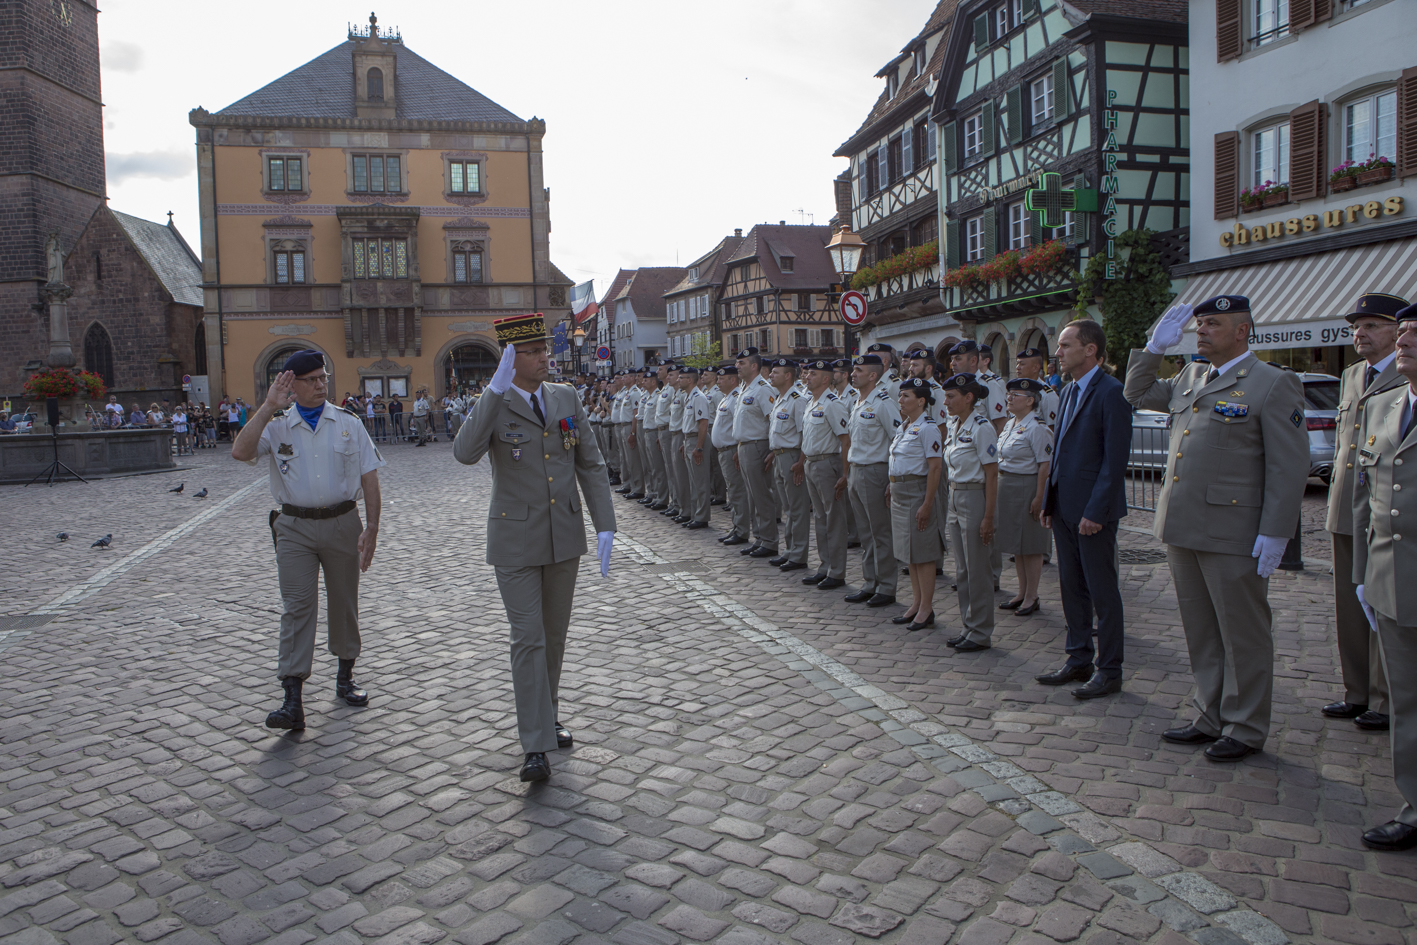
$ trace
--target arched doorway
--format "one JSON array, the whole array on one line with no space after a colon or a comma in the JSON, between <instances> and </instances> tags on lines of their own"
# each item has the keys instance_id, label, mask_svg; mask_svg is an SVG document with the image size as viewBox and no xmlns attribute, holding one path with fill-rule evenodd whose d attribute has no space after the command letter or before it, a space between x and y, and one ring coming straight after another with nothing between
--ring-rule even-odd
<instances>
[{"instance_id":1,"label":"arched doorway","mask_svg":"<svg viewBox=\"0 0 1417 945\"><path fill-rule=\"evenodd\" d=\"M107 331L101 323L95 322L86 331L83 344L85 369L102 377L105 386L111 390L115 387L114 354L111 339Z\"/></svg>"},{"instance_id":2,"label":"arched doorway","mask_svg":"<svg viewBox=\"0 0 1417 945\"><path fill-rule=\"evenodd\" d=\"M1012 378L1013 366L1008 338L1004 333L999 332L990 336L987 342L992 350L993 356L991 369L997 374L1006 379Z\"/></svg>"},{"instance_id":3,"label":"arched doorway","mask_svg":"<svg viewBox=\"0 0 1417 945\"><path fill-rule=\"evenodd\" d=\"M1039 350L1043 353L1045 361L1050 357L1049 347L1047 341L1047 337L1044 331L1038 328L1033 328L1023 334L1019 347L1019 351L1029 348L1034 348Z\"/></svg>"},{"instance_id":4,"label":"arched doorway","mask_svg":"<svg viewBox=\"0 0 1417 945\"><path fill-rule=\"evenodd\" d=\"M444 393L450 393L456 390L464 390L474 384L485 385L497 368L499 356L482 343L468 342L456 346L447 354L444 364Z\"/></svg>"}]
</instances>

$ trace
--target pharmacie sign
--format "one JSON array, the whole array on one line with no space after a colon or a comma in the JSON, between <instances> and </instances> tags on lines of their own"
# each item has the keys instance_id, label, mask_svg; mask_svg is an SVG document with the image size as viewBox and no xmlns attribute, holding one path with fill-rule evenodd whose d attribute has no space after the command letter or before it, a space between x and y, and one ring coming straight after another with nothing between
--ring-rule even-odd
<instances>
[{"instance_id":1,"label":"pharmacie sign","mask_svg":"<svg viewBox=\"0 0 1417 945\"><path fill-rule=\"evenodd\" d=\"M1399 214L1405 210L1404 197L1390 196L1382 200L1373 200L1319 213L1250 225L1236 223L1232 230L1219 234L1220 245L1225 248L1262 243L1271 240L1345 227L1352 228L1365 222Z\"/></svg>"}]
</instances>

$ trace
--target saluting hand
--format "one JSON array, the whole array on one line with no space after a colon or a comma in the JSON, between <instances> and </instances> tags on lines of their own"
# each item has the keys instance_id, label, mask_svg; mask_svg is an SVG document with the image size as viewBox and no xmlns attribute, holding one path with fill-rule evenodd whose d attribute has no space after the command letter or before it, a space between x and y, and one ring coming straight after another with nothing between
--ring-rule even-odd
<instances>
[{"instance_id":1,"label":"saluting hand","mask_svg":"<svg viewBox=\"0 0 1417 945\"><path fill-rule=\"evenodd\" d=\"M504 348L497 368L487 387L488 391L500 395L508 390L515 375L515 361L516 353L514 344L507 344Z\"/></svg>"},{"instance_id":2,"label":"saluting hand","mask_svg":"<svg viewBox=\"0 0 1417 945\"><path fill-rule=\"evenodd\" d=\"M293 371L284 371L277 375L269 390L264 403L274 411L288 408L294 401L293 381L295 376Z\"/></svg>"},{"instance_id":3,"label":"saluting hand","mask_svg":"<svg viewBox=\"0 0 1417 945\"><path fill-rule=\"evenodd\" d=\"M1182 340L1184 325L1193 316L1193 305L1182 303L1169 308L1154 328L1146 346L1147 350L1154 354L1163 354Z\"/></svg>"}]
</instances>

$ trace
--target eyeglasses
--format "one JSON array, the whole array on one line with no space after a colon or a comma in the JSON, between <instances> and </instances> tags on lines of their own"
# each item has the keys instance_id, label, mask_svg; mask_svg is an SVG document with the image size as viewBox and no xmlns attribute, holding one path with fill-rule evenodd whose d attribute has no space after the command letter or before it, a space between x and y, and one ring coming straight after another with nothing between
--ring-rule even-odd
<instances>
[{"instance_id":1,"label":"eyeglasses","mask_svg":"<svg viewBox=\"0 0 1417 945\"><path fill-rule=\"evenodd\" d=\"M328 380L329 375L318 375L320 376L300 377L292 379L296 382L325 384Z\"/></svg>"}]
</instances>

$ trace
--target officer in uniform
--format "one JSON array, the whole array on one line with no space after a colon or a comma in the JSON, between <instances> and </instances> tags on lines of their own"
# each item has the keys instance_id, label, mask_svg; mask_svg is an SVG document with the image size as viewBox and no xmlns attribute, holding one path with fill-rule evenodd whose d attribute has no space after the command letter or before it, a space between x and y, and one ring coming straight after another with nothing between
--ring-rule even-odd
<instances>
[{"instance_id":1,"label":"officer in uniform","mask_svg":"<svg viewBox=\"0 0 1417 945\"><path fill-rule=\"evenodd\" d=\"M1324 706L1321 713L1332 718L1353 719L1355 725L1366 730L1388 730L1388 687L1377 643L1355 593L1352 564L1354 548L1353 501L1359 428L1369 400L1378 394L1406 386L1406 380L1398 371L1396 361L1397 313L1407 305L1406 301L1390 294L1362 294L1345 318L1354 328L1354 347L1362 359L1345 369L1341 379L1335 455L1328 495L1327 530L1331 533L1337 646L1345 691L1344 700Z\"/></svg>"},{"instance_id":2,"label":"officer in uniform","mask_svg":"<svg viewBox=\"0 0 1417 945\"><path fill-rule=\"evenodd\" d=\"M882 380L886 367L878 354L866 354L856 357L852 380L860 395L847 423L850 445L848 453L849 473L848 492L861 538L863 583L860 590L844 599L848 602L878 607L895 603L898 574L893 549L890 508L887 502L889 446L902 423L898 402Z\"/></svg>"},{"instance_id":3,"label":"officer in uniform","mask_svg":"<svg viewBox=\"0 0 1417 945\"><path fill-rule=\"evenodd\" d=\"M700 386L708 400L710 407L710 441L707 447L707 454L710 460L710 505L724 505L726 501L726 482L717 458L717 449L712 442L712 427L717 415L717 409L724 397L724 393L720 388L716 369L710 368L702 372Z\"/></svg>"},{"instance_id":4,"label":"officer in uniform","mask_svg":"<svg viewBox=\"0 0 1417 945\"><path fill-rule=\"evenodd\" d=\"M682 382L683 375L681 366L676 364L671 367L667 382L670 392L669 435L669 451L667 455L667 463L673 477L671 485L671 508L663 513L677 524L685 524L691 519L688 513L690 505L688 471L685 462L683 420L684 407L687 400L688 386Z\"/></svg>"},{"instance_id":5,"label":"officer in uniform","mask_svg":"<svg viewBox=\"0 0 1417 945\"><path fill-rule=\"evenodd\" d=\"M892 346L885 343L874 343L868 346L866 354L877 354L885 368L885 372L881 382L889 392L892 400L898 403L899 388L902 378L899 361Z\"/></svg>"},{"instance_id":6,"label":"officer in uniform","mask_svg":"<svg viewBox=\"0 0 1417 945\"><path fill-rule=\"evenodd\" d=\"M698 368L687 366L680 369L680 385L685 394L681 431L682 446L687 482L687 506L683 512L688 520L681 523L687 529L695 530L708 527L710 511L712 458L709 437L712 409L706 393L698 386L700 372Z\"/></svg>"},{"instance_id":7,"label":"officer in uniform","mask_svg":"<svg viewBox=\"0 0 1417 945\"><path fill-rule=\"evenodd\" d=\"M667 507L658 510L667 517L679 515L680 498L679 487L680 483L673 456L673 416L674 398L677 393L677 367L671 362L659 367L658 373L662 386L657 397L656 419L658 423L656 437L659 451L664 467L665 492L661 503Z\"/></svg>"},{"instance_id":8,"label":"officer in uniform","mask_svg":"<svg viewBox=\"0 0 1417 945\"><path fill-rule=\"evenodd\" d=\"M756 558L773 558L778 556L778 538L777 525L779 508L770 475L767 471L771 456L768 445L769 420L777 393L761 373L762 360L755 347L749 347L738 353L736 363L740 376L747 379L742 385L732 434L738 443L737 454L738 465L745 481L753 514L753 545L739 553Z\"/></svg>"},{"instance_id":9,"label":"officer in uniform","mask_svg":"<svg viewBox=\"0 0 1417 945\"><path fill-rule=\"evenodd\" d=\"M637 447L642 450L642 461L647 467L648 486L645 499L641 502L653 511L663 511L669 507L668 479L662 453L659 448L659 436L661 424L660 411L663 392L661 378L662 368L645 374L646 393L641 401L640 420L638 424ZM666 407L663 424L668 422Z\"/></svg>"},{"instance_id":10,"label":"officer in uniform","mask_svg":"<svg viewBox=\"0 0 1417 945\"><path fill-rule=\"evenodd\" d=\"M1247 348L1252 321L1247 297L1218 295L1193 308L1185 304L1173 306L1158 322L1145 349L1131 351L1123 396L1136 408L1168 411L1172 417L1168 463L1155 517L1154 534L1165 543L1196 684L1194 704L1199 714L1192 724L1163 732L1164 739L1182 743L1212 742L1205 754L1215 761L1236 761L1261 750L1269 732L1274 656L1267 583L1296 527L1309 468L1309 450L1301 383L1294 374L1256 358ZM1197 349L1210 363L1194 362L1168 381L1156 377L1167 349L1181 341L1183 326L1195 313Z\"/></svg>"},{"instance_id":11,"label":"officer in uniform","mask_svg":"<svg viewBox=\"0 0 1417 945\"><path fill-rule=\"evenodd\" d=\"M254 465L263 456L269 457L272 494L281 509L270 514L282 603L277 674L286 695L282 706L267 716L266 727L300 731L305 728L301 689L311 673L316 635L319 572L324 571L329 650L339 661L335 695L351 706L368 705L368 695L353 680L353 667L362 647L357 617L359 574L370 566L377 542L381 508L381 498L377 470L385 464L356 413L326 402L327 373L322 353L306 349L289 356L259 409L252 414L232 445L232 458ZM367 521L362 529L356 508L362 495Z\"/></svg>"},{"instance_id":12,"label":"officer in uniform","mask_svg":"<svg viewBox=\"0 0 1417 945\"><path fill-rule=\"evenodd\" d=\"M717 369L716 375L718 387L722 396L714 412L711 436L717 463L724 477L726 498L731 517L732 525L729 532L717 540L730 547L749 542L751 508L743 475L737 463L737 442L733 432L740 391L738 367L731 365Z\"/></svg>"},{"instance_id":13,"label":"officer in uniform","mask_svg":"<svg viewBox=\"0 0 1417 945\"><path fill-rule=\"evenodd\" d=\"M996 434L1001 430L1006 418L1006 391L1001 379L995 381L981 373L980 362L980 346L975 341L966 339L953 346L950 350L950 362L953 375L967 374L975 378L986 390L985 396L980 399L976 407L977 411L994 425Z\"/></svg>"},{"instance_id":14,"label":"officer in uniform","mask_svg":"<svg viewBox=\"0 0 1417 945\"><path fill-rule=\"evenodd\" d=\"M995 515L997 500L997 439L992 425L976 408L980 399L988 395L985 387L970 373L956 373L943 383L950 420L942 451L949 481L948 534L956 565L956 585L963 632L946 642L958 652L973 652L991 647L994 615L991 587L991 549L994 543Z\"/></svg>"},{"instance_id":15,"label":"officer in uniform","mask_svg":"<svg viewBox=\"0 0 1417 945\"><path fill-rule=\"evenodd\" d=\"M777 392L769 427L769 448L772 453L773 478L785 523L785 547L782 554L768 561L785 572L807 568L811 506L805 479L805 462L802 450L802 425L807 399L797 387L799 370L797 363L787 358L773 359L770 379Z\"/></svg>"},{"instance_id":16,"label":"officer in uniform","mask_svg":"<svg viewBox=\"0 0 1417 945\"><path fill-rule=\"evenodd\" d=\"M454 457L467 466L491 455L492 485L486 540L487 562L493 566L510 626L511 665L520 742L526 757L519 777L524 781L543 781L550 777L549 750L572 747L572 735L558 722L558 688L579 563L586 550L582 496L598 536L597 549L602 575L607 575L615 522L605 464L592 436L581 434L586 422L585 411L571 386L547 383L549 339L540 313L494 320L497 337L505 346L496 373L454 442Z\"/></svg>"},{"instance_id":17,"label":"officer in uniform","mask_svg":"<svg viewBox=\"0 0 1417 945\"><path fill-rule=\"evenodd\" d=\"M1417 402L1417 305L1398 311L1397 367L1407 384L1369 398L1361 415L1354 490L1354 533L1366 540L1353 542L1353 574L1357 597L1377 635L1387 680L1396 681L1389 694L1393 777L1404 804L1394 819L1363 833L1364 844L1380 851L1400 851L1417 847L1417 688L1410 683L1417 674L1417 558L1406 523L1417 517L1417 431Z\"/></svg>"},{"instance_id":18,"label":"officer in uniform","mask_svg":"<svg viewBox=\"0 0 1417 945\"><path fill-rule=\"evenodd\" d=\"M1024 348L1019 351L1016 360L1016 377L1036 380L1042 385L1039 394L1038 415L1050 429L1055 428L1060 404L1059 394L1046 381L1044 374L1046 367L1047 357L1043 350L1038 348Z\"/></svg>"},{"instance_id":19,"label":"officer in uniform","mask_svg":"<svg viewBox=\"0 0 1417 945\"><path fill-rule=\"evenodd\" d=\"M431 408L426 389L420 389L417 393L413 411L413 428L417 440L416 445L420 447L424 446L429 438L429 427L431 419Z\"/></svg>"},{"instance_id":20,"label":"officer in uniform","mask_svg":"<svg viewBox=\"0 0 1417 945\"><path fill-rule=\"evenodd\" d=\"M848 429L850 409L831 387L835 369L830 361L816 360L804 365L803 376L808 389L808 398L802 421L802 451L805 461L805 473L820 564L815 574L803 579L803 583L827 590L844 586L846 557L849 466L846 461L850 446Z\"/></svg>"},{"instance_id":21,"label":"officer in uniform","mask_svg":"<svg viewBox=\"0 0 1417 945\"><path fill-rule=\"evenodd\" d=\"M859 395L850 382L852 366L851 359L838 359L832 362L833 370L833 379L832 388L845 407L849 415L855 406ZM848 495L842 503L845 512L847 532L847 548L849 549L860 545L853 507Z\"/></svg>"}]
</instances>

